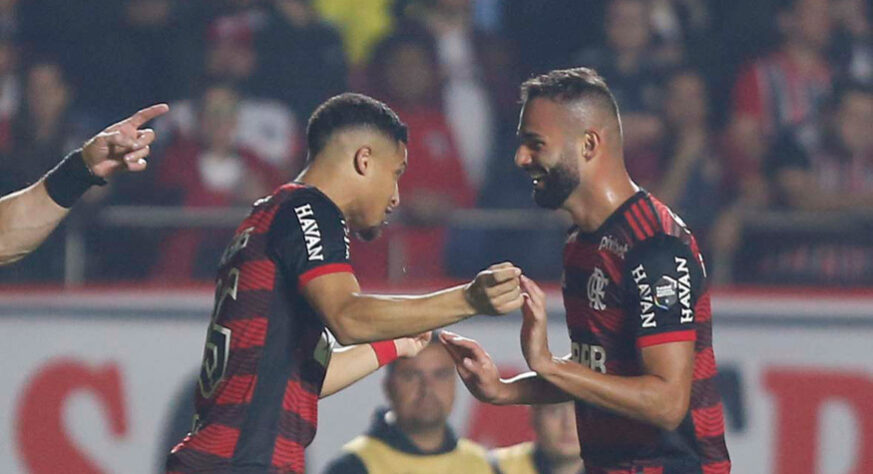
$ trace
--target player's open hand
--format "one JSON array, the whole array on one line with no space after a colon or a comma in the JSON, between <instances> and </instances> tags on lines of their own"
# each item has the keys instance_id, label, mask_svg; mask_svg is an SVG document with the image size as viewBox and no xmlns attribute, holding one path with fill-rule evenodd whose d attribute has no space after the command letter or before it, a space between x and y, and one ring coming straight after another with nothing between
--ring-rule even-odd
<instances>
[{"instance_id":1,"label":"player's open hand","mask_svg":"<svg viewBox=\"0 0 873 474\"><path fill-rule=\"evenodd\" d=\"M106 178L121 170L138 171L144 170L147 165L145 158L150 154L150 145L155 139L155 132L150 129L139 129L147 122L169 111L168 104L157 104L138 111L133 115L107 128L87 141L82 149L83 160L95 176Z\"/></svg>"},{"instance_id":2,"label":"player's open hand","mask_svg":"<svg viewBox=\"0 0 873 474\"><path fill-rule=\"evenodd\" d=\"M520 281L521 269L508 262L493 265L480 272L473 281L468 284L465 289L465 296L468 302L478 314L501 315L514 311L521 307L523 301L520 288Z\"/></svg>"},{"instance_id":3,"label":"player's open hand","mask_svg":"<svg viewBox=\"0 0 873 474\"><path fill-rule=\"evenodd\" d=\"M495 403L500 397L504 385L500 378L498 370L491 357L475 340L463 337L451 332L443 330L439 333L439 338L456 364L457 372L472 395L482 402Z\"/></svg>"},{"instance_id":4,"label":"player's open hand","mask_svg":"<svg viewBox=\"0 0 873 474\"><path fill-rule=\"evenodd\" d=\"M520 278L524 301L522 307L523 320L520 337L523 355L531 370L538 371L544 363L552 361L552 354L548 346L547 329L546 296L541 288L532 280L523 275Z\"/></svg>"},{"instance_id":5,"label":"player's open hand","mask_svg":"<svg viewBox=\"0 0 873 474\"><path fill-rule=\"evenodd\" d=\"M426 331L414 337L407 337L399 338L394 340L396 350L399 357L414 357L430 343L432 336L431 331Z\"/></svg>"}]
</instances>

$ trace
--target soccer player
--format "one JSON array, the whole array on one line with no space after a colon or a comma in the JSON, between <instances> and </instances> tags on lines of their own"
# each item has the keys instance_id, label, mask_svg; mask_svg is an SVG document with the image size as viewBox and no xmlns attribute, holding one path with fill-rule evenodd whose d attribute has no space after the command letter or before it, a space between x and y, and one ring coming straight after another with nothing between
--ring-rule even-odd
<instances>
[{"instance_id":1,"label":"soccer player","mask_svg":"<svg viewBox=\"0 0 873 474\"><path fill-rule=\"evenodd\" d=\"M150 151L149 145L155 140L155 133L150 129L140 129L145 123L169 110L166 104L158 104L138 111L133 115L107 128L87 141L82 148L71 153L41 179L33 185L0 198L0 265L6 265L19 260L37 248L51 233L63 219L77 199L94 185L106 185L105 179L120 171L143 171L147 165L146 158Z\"/></svg>"},{"instance_id":2,"label":"soccer player","mask_svg":"<svg viewBox=\"0 0 873 474\"><path fill-rule=\"evenodd\" d=\"M623 162L621 124L616 103L603 79L590 68L551 71L522 84L522 103L516 164L532 176L535 203L545 208L568 210L575 225L570 229L564 250L563 298L572 351L567 358L556 358L551 353L546 336L545 295L536 284L522 276L523 303L522 350L531 372L504 381L500 379L494 363L476 342L443 332L440 339L450 348L463 381L478 399L497 404L541 404L574 400L582 456L589 473L725 473L730 471L721 401L715 385L716 366L712 345L712 321L704 264L694 238L681 220L653 196L636 186L627 173Z\"/></svg>"},{"instance_id":3,"label":"soccer player","mask_svg":"<svg viewBox=\"0 0 873 474\"><path fill-rule=\"evenodd\" d=\"M480 272L471 283L422 296L379 296L362 293L350 265L348 230L352 229L365 239L374 238L387 216L400 204L397 183L406 168L407 128L384 103L359 94L343 94L328 100L314 112L307 125L308 165L295 182L281 186L273 194L255 202L251 214L243 221L219 263L214 311L208 331L201 372L195 392L196 415L192 432L171 451L166 469L177 472L304 472L304 451L316 433L318 399L339 390L396 358L397 346L408 339L390 340L435 329L477 314L504 314L521 307L520 270L507 262ZM334 338L343 345L379 341L334 354Z\"/></svg>"}]
</instances>

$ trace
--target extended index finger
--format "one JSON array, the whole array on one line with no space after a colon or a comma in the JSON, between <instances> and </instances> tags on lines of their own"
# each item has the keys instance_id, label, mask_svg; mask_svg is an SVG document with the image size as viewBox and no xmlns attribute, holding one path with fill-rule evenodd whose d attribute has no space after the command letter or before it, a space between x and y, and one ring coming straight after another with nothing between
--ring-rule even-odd
<instances>
[{"instance_id":1,"label":"extended index finger","mask_svg":"<svg viewBox=\"0 0 873 474\"><path fill-rule=\"evenodd\" d=\"M160 104L156 104L138 111L126 120L125 121L137 128L143 125L147 122L155 118L168 112L170 107L164 103Z\"/></svg>"}]
</instances>

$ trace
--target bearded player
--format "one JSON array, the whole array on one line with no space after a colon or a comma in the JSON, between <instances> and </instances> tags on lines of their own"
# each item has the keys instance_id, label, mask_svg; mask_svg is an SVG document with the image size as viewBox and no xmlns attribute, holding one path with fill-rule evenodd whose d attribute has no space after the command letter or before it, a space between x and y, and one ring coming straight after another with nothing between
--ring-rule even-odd
<instances>
[{"instance_id":1,"label":"bearded player","mask_svg":"<svg viewBox=\"0 0 873 474\"><path fill-rule=\"evenodd\" d=\"M543 208L567 210L573 219L564 250L563 298L572 351L567 358L554 358L547 341L545 295L536 284L522 276L523 298L522 352L532 372L501 381L493 362L475 341L444 333L440 337L453 355L463 381L478 399L497 404L542 404L574 400L582 456L588 473L657 473L661 474L728 473L731 467L725 443L722 405L715 384L716 367L712 345L712 321L704 265L696 241L680 219L653 196L636 186L627 173L623 159L621 123L616 102L602 78L589 68L552 71L522 84L523 105L518 132L520 142L515 159L517 165L532 176L535 202Z\"/></svg>"},{"instance_id":2,"label":"bearded player","mask_svg":"<svg viewBox=\"0 0 873 474\"><path fill-rule=\"evenodd\" d=\"M318 399L341 389L401 355L414 355L428 343L429 335L403 339L480 314L504 314L521 307L520 270L508 263L490 267L468 284L421 296L379 296L362 293L349 263L349 229L366 238L374 238L387 215L399 205L398 181L407 167L407 129L394 112L382 103L361 94L344 94L328 100L314 112L307 126L308 166L296 180L255 203L250 215L243 221L219 263L214 311L208 331L201 373L195 392L196 413L192 432L171 451L166 468L172 472L265 472L304 473L304 451L316 433ZM334 338L343 345L382 341L334 351Z\"/></svg>"}]
</instances>

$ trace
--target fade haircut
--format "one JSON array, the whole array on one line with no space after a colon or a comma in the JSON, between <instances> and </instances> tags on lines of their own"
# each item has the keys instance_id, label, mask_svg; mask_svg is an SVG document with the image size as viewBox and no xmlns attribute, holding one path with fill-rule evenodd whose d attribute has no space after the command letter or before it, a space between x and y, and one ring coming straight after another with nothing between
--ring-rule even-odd
<instances>
[{"instance_id":1,"label":"fade haircut","mask_svg":"<svg viewBox=\"0 0 873 474\"><path fill-rule=\"evenodd\" d=\"M313 160L325 147L335 132L354 128L367 128L379 133L390 139L406 144L408 140L408 130L406 124L384 103L365 95L356 93L343 93L327 100L314 111L308 122L306 131L307 143L307 162Z\"/></svg>"},{"instance_id":2,"label":"fade haircut","mask_svg":"<svg viewBox=\"0 0 873 474\"><path fill-rule=\"evenodd\" d=\"M619 116L618 106L614 97L603 78L594 69L582 67L556 70L526 80L521 87L521 102L525 103L535 98L546 98L564 104L582 103L591 104L609 111L617 121Z\"/></svg>"}]
</instances>

